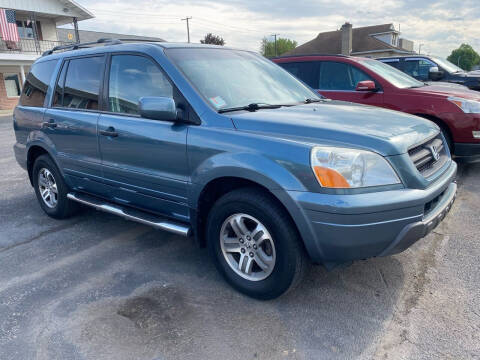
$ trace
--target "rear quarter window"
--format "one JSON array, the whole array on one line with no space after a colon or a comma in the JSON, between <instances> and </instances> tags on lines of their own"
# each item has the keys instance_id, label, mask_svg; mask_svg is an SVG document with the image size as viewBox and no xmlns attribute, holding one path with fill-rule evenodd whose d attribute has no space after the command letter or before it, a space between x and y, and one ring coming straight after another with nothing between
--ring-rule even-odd
<instances>
[{"instance_id":1,"label":"rear quarter window","mask_svg":"<svg viewBox=\"0 0 480 360\"><path fill-rule=\"evenodd\" d=\"M51 60L38 63L35 63L27 77L20 99L19 103L21 106L36 107L43 107L48 88L58 60Z\"/></svg>"}]
</instances>

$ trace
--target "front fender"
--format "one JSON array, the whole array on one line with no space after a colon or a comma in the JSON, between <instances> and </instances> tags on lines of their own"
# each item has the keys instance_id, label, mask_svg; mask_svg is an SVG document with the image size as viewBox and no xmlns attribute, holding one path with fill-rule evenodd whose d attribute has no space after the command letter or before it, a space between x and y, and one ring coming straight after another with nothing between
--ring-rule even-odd
<instances>
[{"instance_id":1,"label":"front fender","mask_svg":"<svg viewBox=\"0 0 480 360\"><path fill-rule=\"evenodd\" d=\"M191 193L189 197L191 200L191 207L196 208L202 191L208 183L219 178L226 177L236 177L254 182L270 190L287 190L306 191L304 184L290 171L288 170L278 162L261 155L253 153L221 153L207 159L194 170L191 177Z\"/></svg>"},{"instance_id":2,"label":"front fender","mask_svg":"<svg viewBox=\"0 0 480 360\"><path fill-rule=\"evenodd\" d=\"M191 193L189 197L191 203L189 204L192 209L197 209L199 200L203 190L210 182L223 177L236 177L254 182L268 189L272 194L285 208L290 215L296 226L299 232L307 251L312 258L322 258L323 254L321 250L315 246L314 238L315 234L302 209L290 195L289 190L304 192L308 190L300 179L292 173L294 169L288 169L281 164L269 158L252 153L222 153L206 160L193 172L192 176ZM298 173L303 174L304 168L300 165L301 169L295 169Z\"/></svg>"}]
</instances>

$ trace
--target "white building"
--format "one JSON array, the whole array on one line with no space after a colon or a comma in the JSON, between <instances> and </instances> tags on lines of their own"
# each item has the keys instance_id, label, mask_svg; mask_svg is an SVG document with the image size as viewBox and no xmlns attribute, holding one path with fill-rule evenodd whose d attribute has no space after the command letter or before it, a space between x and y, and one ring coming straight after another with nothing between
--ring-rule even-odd
<instances>
[{"instance_id":1,"label":"white building","mask_svg":"<svg viewBox=\"0 0 480 360\"><path fill-rule=\"evenodd\" d=\"M14 10L16 25L20 41L12 41L0 31L0 110L10 109L15 106L18 100L25 77L34 61L45 51L63 43L57 40L57 26L68 24L95 17L94 15L73 0L0 0L0 9Z\"/></svg>"}]
</instances>

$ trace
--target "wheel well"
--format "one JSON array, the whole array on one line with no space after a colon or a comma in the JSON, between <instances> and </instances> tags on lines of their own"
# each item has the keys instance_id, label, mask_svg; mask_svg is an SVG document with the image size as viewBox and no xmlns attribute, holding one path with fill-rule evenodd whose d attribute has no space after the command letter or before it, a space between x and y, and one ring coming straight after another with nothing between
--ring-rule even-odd
<instances>
[{"instance_id":1,"label":"wheel well","mask_svg":"<svg viewBox=\"0 0 480 360\"><path fill-rule=\"evenodd\" d=\"M38 157L44 154L48 154L48 153L45 149L40 146L33 146L29 149L27 157L27 168L30 181L33 187L33 176L32 178L33 165Z\"/></svg>"},{"instance_id":2,"label":"wheel well","mask_svg":"<svg viewBox=\"0 0 480 360\"><path fill-rule=\"evenodd\" d=\"M256 188L268 194L275 201L286 210L292 221L292 224L296 225L289 213L281 202L265 187L255 182L246 179L233 177L223 177L210 181L204 188L201 193L198 201L195 224L195 234L198 244L203 248L206 244L205 231L206 221L211 208L218 199L229 192L241 188Z\"/></svg>"},{"instance_id":3,"label":"wheel well","mask_svg":"<svg viewBox=\"0 0 480 360\"><path fill-rule=\"evenodd\" d=\"M442 120L432 115L424 114L414 114L417 116L422 117L431 121L438 125L438 126L448 134L449 138L447 141L450 140L450 144L452 147L451 151L453 154L453 145L454 147L453 140L453 136L451 130L448 125Z\"/></svg>"}]
</instances>

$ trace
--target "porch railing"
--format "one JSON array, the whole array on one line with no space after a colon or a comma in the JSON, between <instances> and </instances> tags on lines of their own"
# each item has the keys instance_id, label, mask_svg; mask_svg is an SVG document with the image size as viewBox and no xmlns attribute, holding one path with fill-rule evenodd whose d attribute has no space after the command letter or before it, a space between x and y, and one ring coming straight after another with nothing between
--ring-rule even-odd
<instances>
[{"instance_id":1,"label":"porch railing","mask_svg":"<svg viewBox=\"0 0 480 360\"><path fill-rule=\"evenodd\" d=\"M0 38L0 53L6 53L29 54L37 54L39 55L46 51L51 49L56 46L68 44L67 42L46 40L22 39L18 42L14 42L9 40L5 40L2 38Z\"/></svg>"}]
</instances>

